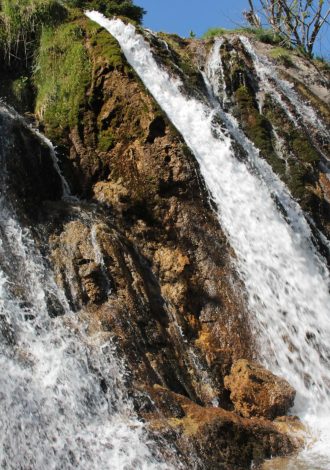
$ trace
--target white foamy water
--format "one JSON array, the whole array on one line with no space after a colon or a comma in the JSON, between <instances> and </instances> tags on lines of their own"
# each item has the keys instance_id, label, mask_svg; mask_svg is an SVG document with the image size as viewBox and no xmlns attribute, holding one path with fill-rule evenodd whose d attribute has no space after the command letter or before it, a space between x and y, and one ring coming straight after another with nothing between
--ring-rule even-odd
<instances>
[{"instance_id":1,"label":"white foamy water","mask_svg":"<svg viewBox=\"0 0 330 470\"><path fill-rule=\"evenodd\" d=\"M323 123L309 103L303 100L294 89L294 85L286 80L279 78L276 69L267 58L257 54L248 38L244 36L240 36L240 39L246 50L252 58L255 70L258 77L260 86L262 90L270 94L280 105L285 111L290 119L297 125L297 121L291 112L288 105L283 101L282 96L284 96L295 110L296 114L302 121L307 129L311 126L323 135L324 138L328 140L330 136L329 130Z\"/></svg>"},{"instance_id":2,"label":"white foamy water","mask_svg":"<svg viewBox=\"0 0 330 470\"><path fill-rule=\"evenodd\" d=\"M273 371L287 378L297 391L295 411L310 424L318 440L312 451L330 463L330 450L328 444L330 435L329 360L330 333L329 310L329 279L326 270L315 253L311 242L307 243L308 233L300 233L289 224L278 210L266 183L235 158L230 139L218 128L216 138L212 122L213 109L194 99L188 98L183 94L180 81L174 79L156 63L148 45L132 25L126 25L118 19L109 20L97 12L88 12L88 17L108 30L118 40L127 59L162 108L182 135L198 161L206 183L218 208L221 225L226 231L237 258L237 268L246 286L252 323L258 332L262 359ZM304 231L304 222L299 218L299 223Z\"/></svg>"},{"instance_id":3,"label":"white foamy water","mask_svg":"<svg viewBox=\"0 0 330 470\"><path fill-rule=\"evenodd\" d=\"M11 470L68 470L72 469L91 470L171 470L171 465L163 463L143 424L137 419L132 402L127 393L125 365L118 357L117 351L109 334L101 333L90 336L86 330L87 326L71 312L64 295L57 286L47 262L39 252L28 229L22 228L16 219L10 203L3 192L5 187L5 172L0 173L0 409L0 468ZM9 155L3 150L4 138L10 138L1 134L0 139L0 159L2 170ZM55 310L59 316L53 319Z\"/></svg>"}]
</instances>

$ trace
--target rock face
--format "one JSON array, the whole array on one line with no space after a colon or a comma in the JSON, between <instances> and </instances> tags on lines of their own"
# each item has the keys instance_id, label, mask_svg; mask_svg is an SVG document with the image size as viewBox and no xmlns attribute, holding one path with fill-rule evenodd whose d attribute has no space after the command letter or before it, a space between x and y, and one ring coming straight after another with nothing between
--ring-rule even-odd
<instances>
[{"instance_id":1,"label":"rock face","mask_svg":"<svg viewBox=\"0 0 330 470\"><path fill-rule=\"evenodd\" d=\"M287 381L274 375L263 367L255 363L249 362L243 359L235 362L232 367L230 375L226 376L224 382L225 386L230 392L230 398L234 405L235 411L244 417L248 417L257 416L272 419L286 414L293 405L296 392Z\"/></svg>"},{"instance_id":2,"label":"rock face","mask_svg":"<svg viewBox=\"0 0 330 470\"><path fill-rule=\"evenodd\" d=\"M0 103L0 131L2 136L6 136L1 140L0 155L0 160L2 169L1 176L1 186L7 194L18 202L17 209L24 213L28 212L31 217L37 216L37 211L34 209L45 200L57 200L62 196L61 180L55 168L50 149L46 143L38 138L35 133L31 131L26 123L16 115L14 111L2 108ZM9 160L7 157L8 153L12 156Z\"/></svg>"},{"instance_id":3,"label":"rock face","mask_svg":"<svg viewBox=\"0 0 330 470\"><path fill-rule=\"evenodd\" d=\"M75 100L77 114L70 125L54 125L52 118L57 88L51 96L38 97L38 109L33 109L45 131L58 146L62 166L73 192L82 200L62 202L59 178L51 164L47 149L18 128L14 158L7 167L17 183L13 191L21 200L18 204L25 213L25 223L33 227L37 243L54 271L57 284L63 289L73 311L86 323L89 333L104 332L114 339L128 369L127 386L137 413L149 426L154 437L161 439L176 449L186 468L241 470L272 456L292 453L301 443L293 438L286 421L270 421L286 413L293 403L295 392L289 384L253 362L257 357L252 328L245 304L243 290L234 266L235 256L219 223L195 160L179 134L154 101L123 57L116 40L80 15L73 20L80 33L74 39L82 45L90 76L81 100ZM324 189L328 181L319 166L312 142L305 143L306 156L295 153L302 131L297 134L298 142L286 141L290 161L284 163L275 152L272 131L278 130L277 113L273 113L270 98L265 101L265 115L262 119L256 97L255 74L251 60L237 37L224 40L222 51L230 60L226 61L225 80L231 106L246 133L284 178L293 183L293 175L297 176L297 194L320 228L327 232L328 197ZM177 71L180 67L188 92L205 99L206 90L195 62L203 61L212 44L174 37L167 37L169 48L155 38L153 46L160 62ZM61 56L54 60L52 54L65 55L62 48L52 46L51 67L61 64ZM284 137L291 135L291 124L285 117ZM54 306L49 313L52 317L62 314ZM63 73L60 67L51 71L51 77ZM239 156L244 159L244 150L237 146ZM66 115L55 107L56 115Z\"/></svg>"},{"instance_id":4,"label":"rock face","mask_svg":"<svg viewBox=\"0 0 330 470\"><path fill-rule=\"evenodd\" d=\"M144 416L151 424L151 429L165 437L171 435L175 435L176 446L183 459L190 454L199 456L193 468L204 469L242 470L250 467L252 461L256 465L273 455L286 455L294 451L300 443L288 433L283 431L277 423L255 418L248 419L240 417L235 413L227 411L217 407L202 407L184 397L157 386L148 390L155 408L145 412ZM187 468L191 468L188 464Z\"/></svg>"}]
</instances>

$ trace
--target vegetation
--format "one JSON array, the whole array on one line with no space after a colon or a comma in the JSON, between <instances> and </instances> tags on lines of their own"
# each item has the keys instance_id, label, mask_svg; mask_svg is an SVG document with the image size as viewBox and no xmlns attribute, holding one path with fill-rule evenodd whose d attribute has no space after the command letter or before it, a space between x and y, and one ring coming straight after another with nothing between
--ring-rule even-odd
<instances>
[{"instance_id":1,"label":"vegetation","mask_svg":"<svg viewBox=\"0 0 330 470\"><path fill-rule=\"evenodd\" d=\"M141 7L135 6L131 0L0 0L0 48L8 63L16 59L20 60L23 58L27 63L33 60L35 50L38 44L40 38L41 32L44 27L53 27L64 22L72 13L77 12L81 13L81 9L96 9L107 15L116 15L125 16L133 20L138 23L140 23L145 12Z\"/></svg>"},{"instance_id":2,"label":"vegetation","mask_svg":"<svg viewBox=\"0 0 330 470\"><path fill-rule=\"evenodd\" d=\"M210 28L203 34L202 38L205 39L209 39L226 34L230 33L232 31L223 28L213 27L215 28Z\"/></svg>"},{"instance_id":3,"label":"vegetation","mask_svg":"<svg viewBox=\"0 0 330 470\"><path fill-rule=\"evenodd\" d=\"M316 40L322 28L330 15L330 8L325 8L326 4L324 0L248 0L250 10L243 13L251 26L259 28L262 24L259 13L265 19L267 23L275 33L280 35L284 43L296 47L309 57L313 57L313 51Z\"/></svg>"},{"instance_id":4,"label":"vegetation","mask_svg":"<svg viewBox=\"0 0 330 470\"><path fill-rule=\"evenodd\" d=\"M126 63L123 59L123 55L116 39L112 36L104 29L100 29L98 25L92 22L88 22L85 26L86 27L86 31L90 39L91 45L93 46L93 50L94 58L95 62L102 60L103 61L105 60L108 68L112 69L125 68Z\"/></svg>"},{"instance_id":5,"label":"vegetation","mask_svg":"<svg viewBox=\"0 0 330 470\"><path fill-rule=\"evenodd\" d=\"M85 91L91 77L91 66L82 39L82 30L76 23L66 23L55 29L45 28L42 33L40 40L40 46L34 75L34 79L37 90L36 112L46 123L51 137L62 132L65 127L72 127L78 123L79 109L85 97Z\"/></svg>"},{"instance_id":6,"label":"vegetation","mask_svg":"<svg viewBox=\"0 0 330 470\"><path fill-rule=\"evenodd\" d=\"M284 171L283 163L276 156L272 143L272 128L270 123L259 111L253 95L253 91L247 86L242 85L237 88L234 94L237 105L237 111L243 123L243 127L246 134L249 138L261 152L261 153L273 167L275 171L281 175L283 175Z\"/></svg>"},{"instance_id":7,"label":"vegetation","mask_svg":"<svg viewBox=\"0 0 330 470\"><path fill-rule=\"evenodd\" d=\"M106 152L113 148L115 145L115 138L111 132L107 130L104 130L99 133L98 138L98 146L99 150Z\"/></svg>"},{"instance_id":8,"label":"vegetation","mask_svg":"<svg viewBox=\"0 0 330 470\"><path fill-rule=\"evenodd\" d=\"M109 16L116 15L121 16L125 16L135 21L140 24L145 13L144 9L138 6L134 5L132 0L66 0L68 5L85 9L97 10Z\"/></svg>"},{"instance_id":9,"label":"vegetation","mask_svg":"<svg viewBox=\"0 0 330 470\"><path fill-rule=\"evenodd\" d=\"M254 36L258 40L265 43L270 44L278 44L282 41L279 35L274 33L271 29L256 28L250 27L241 27L243 28L232 29L232 30L221 28L211 28L206 31L203 35L203 39L209 39L217 36L221 36L227 34L249 34Z\"/></svg>"},{"instance_id":10,"label":"vegetation","mask_svg":"<svg viewBox=\"0 0 330 470\"><path fill-rule=\"evenodd\" d=\"M3 52L9 63L12 59L23 58L27 62L33 58L33 54L43 26L53 26L63 21L66 17L68 12L62 4L55 0L2 0L0 10L1 34L0 39Z\"/></svg>"},{"instance_id":11,"label":"vegetation","mask_svg":"<svg viewBox=\"0 0 330 470\"><path fill-rule=\"evenodd\" d=\"M287 67L291 67L294 65L290 54L288 50L282 47L277 47L272 49L269 53L270 57L276 61L278 63L283 65Z\"/></svg>"},{"instance_id":12,"label":"vegetation","mask_svg":"<svg viewBox=\"0 0 330 470\"><path fill-rule=\"evenodd\" d=\"M91 80L91 62L85 47L86 35L90 37L92 45L107 62L108 67L117 68L123 65L123 57L115 39L96 25L84 18L82 8L94 8L108 15L126 15L135 22L140 22L144 12L142 8L135 6L131 0L0 0L0 54L4 60L0 60L0 66L2 75L1 90L6 88L6 94L18 110L33 110L35 98L35 112L46 124L50 137L54 138L62 134L63 128L74 126L78 121L80 108L85 98L86 88ZM102 148L112 145L103 138Z\"/></svg>"}]
</instances>

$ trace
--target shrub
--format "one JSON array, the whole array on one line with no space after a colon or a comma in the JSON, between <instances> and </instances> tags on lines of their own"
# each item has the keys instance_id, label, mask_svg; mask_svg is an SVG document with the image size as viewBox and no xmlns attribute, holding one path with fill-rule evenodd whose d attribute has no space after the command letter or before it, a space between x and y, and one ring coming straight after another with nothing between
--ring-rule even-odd
<instances>
[{"instance_id":1,"label":"shrub","mask_svg":"<svg viewBox=\"0 0 330 470\"><path fill-rule=\"evenodd\" d=\"M143 8L134 5L132 0L0 0L0 49L9 63L12 59L24 59L26 63L32 59L39 40L42 28L47 27L54 26L64 21L69 15L72 10L76 7L76 12L81 13L81 9L95 9L109 16L116 15L125 16L139 23L140 23L145 12Z\"/></svg>"},{"instance_id":2,"label":"shrub","mask_svg":"<svg viewBox=\"0 0 330 470\"><path fill-rule=\"evenodd\" d=\"M67 15L67 11L65 7L56 0L1 0L0 17L2 25L1 42L8 61L13 57L23 58L27 61L33 56L33 52L35 47L35 43L40 35L43 26L52 26L64 20Z\"/></svg>"},{"instance_id":3,"label":"shrub","mask_svg":"<svg viewBox=\"0 0 330 470\"><path fill-rule=\"evenodd\" d=\"M145 13L144 9L138 6L134 5L132 0L67 0L68 5L92 10L95 9L108 16L116 15L121 16L125 16L135 21L140 24Z\"/></svg>"}]
</instances>

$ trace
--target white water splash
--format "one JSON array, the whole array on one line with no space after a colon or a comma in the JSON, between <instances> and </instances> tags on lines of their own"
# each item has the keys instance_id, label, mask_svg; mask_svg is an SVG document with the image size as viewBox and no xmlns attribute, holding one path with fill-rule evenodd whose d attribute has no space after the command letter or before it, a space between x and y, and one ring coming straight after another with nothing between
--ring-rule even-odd
<instances>
[{"instance_id":1,"label":"white water splash","mask_svg":"<svg viewBox=\"0 0 330 470\"><path fill-rule=\"evenodd\" d=\"M224 73L223 65L220 52L221 48L224 43L224 38L216 38L208 61L206 65L206 74L213 88L214 94L219 98L221 102L222 108L226 108L226 104L229 100L226 89L226 85Z\"/></svg>"},{"instance_id":2,"label":"white water splash","mask_svg":"<svg viewBox=\"0 0 330 470\"><path fill-rule=\"evenodd\" d=\"M182 94L180 81L174 79L156 63L148 45L132 25L126 25L118 19L109 20L97 12L88 12L87 16L105 28L118 40L127 59L162 108L182 135L197 158L206 183L219 209L220 222L226 231L237 256L237 267L245 284L249 300L249 307L260 336L261 356L272 370L286 377L297 390L296 410L312 426L315 433L322 432L318 441L318 454L324 454L330 463L329 448L323 444L330 436L329 359L330 333L329 310L330 301L329 290L329 280L325 269L321 269L311 243L306 247L305 238L291 228L278 210L265 183L249 172L246 166L235 158L230 139L218 128L218 138L214 137L213 111L197 100L188 98Z\"/></svg>"},{"instance_id":3,"label":"white water splash","mask_svg":"<svg viewBox=\"0 0 330 470\"><path fill-rule=\"evenodd\" d=\"M231 114L229 110L225 111L220 104L222 100L222 91L225 86L224 82L223 68L221 52L221 41L219 46L219 42L215 41L214 45L208 58L206 66L206 73L202 72L206 87L209 94L210 102L214 109L214 116L218 115L226 127L234 141L240 145L246 154L251 170L255 172L266 184L274 199L284 211L286 219L298 235L306 245L306 250L310 249L310 242L313 236L310 226L313 226L324 247L326 247L330 254L330 246L329 242L322 232L316 228L312 219L307 221L304 213L300 206L292 197L290 191L277 175L273 172L272 168L265 159L260 157L260 152L244 133L235 117ZM285 156L282 148L283 144L282 140L273 129L277 146L276 151L279 157L285 161ZM325 269L321 260L320 269ZM311 247L316 255L315 247Z\"/></svg>"},{"instance_id":4,"label":"white water splash","mask_svg":"<svg viewBox=\"0 0 330 470\"><path fill-rule=\"evenodd\" d=\"M294 89L293 85L286 80L279 78L274 66L271 63L266 57L260 56L256 53L249 39L244 36L240 36L240 39L246 50L252 58L255 70L257 74L261 88L275 98L293 122L297 125L297 121L281 97L282 95L286 97L296 111L296 115L300 117L307 128L311 126L316 129L328 140L330 136L329 130L323 123L317 115L312 107L308 103L301 99Z\"/></svg>"},{"instance_id":5,"label":"white water splash","mask_svg":"<svg viewBox=\"0 0 330 470\"><path fill-rule=\"evenodd\" d=\"M63 293L57 286L47 263L36 247L32 237L27 229L22 229L5 198L5 194L0 195L0 361L0 469L61 470L107 470L171 470L171 465L163 463L143 424L137 418L126 390L125 366L118 358L116 349L110 335L103 333L89 335L82 320L72 313ZM1 190L5 187L1 173Z\"/></svg>"}]
</instances>

